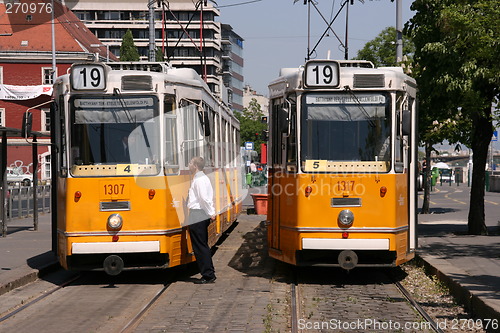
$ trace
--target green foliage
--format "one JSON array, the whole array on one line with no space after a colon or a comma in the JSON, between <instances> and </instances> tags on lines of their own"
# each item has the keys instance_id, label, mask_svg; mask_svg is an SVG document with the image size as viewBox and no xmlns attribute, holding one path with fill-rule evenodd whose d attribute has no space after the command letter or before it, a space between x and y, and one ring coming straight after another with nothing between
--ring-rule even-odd
<instances>
[{"instance_id":1,"label":"green foliage","mask_svg":"<svg viewBox=\"0 0 500 333\"><path fill-rule=\"evenodd\" d=\"M135 45L131 31L128 29L126 33L125 33L123 37L122 42L120 49L120 61L138 61L141 59L140 58L137 47Z\"/></svg>"},{"instance_id":2,"label":"green foliage","mask_svg":"<svg viewBox=\"0 0 500 333\"><path fill-rule=\"evenodd\" d=\"M420 107L419 117L421 138L428 143L434 143L446 138L453 143L460 141L472 148L474 165L472 178L471 197L469 216L469 232L475 234L483 234L487 231L484 222L484 190L486 157L493 130L493 121L499 114L498 103L500 82L500 72L498 59L500 58L500 0L414 0L411 9L417 12L405 27L405 32L411 35L415 45L414 72L419 87Z\"/></svg>"},{"instance_id":3,"label":"green foliage","mask_svg":"<svg viewBox=\"0 0 500 333\"><path fill-rule=\"evenodd\" d=\"M235 111L235 116L240 122L240 135L242 143L247 142L254 142L254 146L256 151L260 154L260 144L267 142L263 138L265 129L267 131L267 124L262 122L262 117L264 114L261 109L260 105L255 98L252 98L248 108L244 108L242 113Z\"/></svg>"},{"instance_id":4,"label":"green foliage","mask_svg":"<svg viewBox=\"0 0 500 333\"><path fill-rule=\"evenodd\" d=\"M162 62L165 61L165 58L163 53L161 49L160 48L156 48L155 60L158 62Z\"/></svg>"},{"instance_id":5,"label":"green foliage","mask_svg":"<svg viewBox=\"0 0 500 333\"><path fill-rule=\"evenodd\" d=\"M376 67L383 66L397 66L396 59L396 27L387 27L374 39L366 43L362 49L358 51L357 56L353 59L360 60L370 60ZM403 55L407 57L411 61L415 48L411 40L405 35L403 35Z\"/></svg>"},{"instance_id":6,"label":"green foliage","mask_svg":"<svg viewBox=\"0 0 500 333\"><path fill-rule=\"evenodd\" d=\"M498 60L500 56L499 29L500 5L499 0L444 0L440 1L428 0L415 0L411 8L417 12L406 26L406 32L410 33L416 46L414 71L419 85L421 109L421 125L430 130L435 129L432 123L442 123L448 120L448 126L441 126L441 131L434 131L437 142L447 139L453 142L462 141L470 146L473 138L473 128L471 121L475 116L492 118L488 113L494 99L498 94L500 72Z\"/></svg>"}]
</instances>

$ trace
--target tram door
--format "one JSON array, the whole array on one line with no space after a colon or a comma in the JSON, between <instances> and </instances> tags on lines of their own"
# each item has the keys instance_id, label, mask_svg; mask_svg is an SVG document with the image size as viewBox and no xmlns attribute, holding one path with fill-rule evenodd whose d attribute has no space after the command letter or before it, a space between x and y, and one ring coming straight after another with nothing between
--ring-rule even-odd
<instances>
[{"instance_id":1,"label":"tram door","mask_svg":"<svg viewBox=\"0 0 500 333\"><path fill-rule=\"evenodd\" d=\"M283 160L283 132L282 130L284 118L285 117L283 107L283 98L276 98L271 101L270 114L270 146L268 159L271 166L268 192L271 197L271 211L269 215L270 221L268 236L269 247L275 249L279 249L280 211L281 192L282 184L282 176L284 171Z\"/></svg>"},{"instance_id":2,"label":"tram door","mask_svg":"<svg viewBox=\"0 0 500 333\"><path fill-rule=\"evenodd\" d=\"M290 182L290 175L293 179L296 171L296 146L295 141L296 101L295 97L285 99L281 97L271 100L271 106L270 141L269 158L271 169L269 188L269 193L271 197L270 232L268 233L270 249L271 248L280 250L280 229L282 222L285 217L286 192L285 190Z\"/></svg>"}]
</instances>

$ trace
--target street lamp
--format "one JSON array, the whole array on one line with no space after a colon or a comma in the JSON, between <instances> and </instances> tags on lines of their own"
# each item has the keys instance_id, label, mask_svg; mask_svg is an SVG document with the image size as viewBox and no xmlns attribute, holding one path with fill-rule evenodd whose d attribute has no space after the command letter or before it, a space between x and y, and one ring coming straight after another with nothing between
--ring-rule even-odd
<instances>
[{"instance_id":1,"label":"street lamp","mask_svg":"<svg viewBox=\"0 0 500 333\"><path fill-rule=\"evenodd\" d=\"M90 47L102 47L102 46L106 47L106 57L108 63L109 61L109 45L105 44L91 44Z\"/></svg>"}]
</instances>

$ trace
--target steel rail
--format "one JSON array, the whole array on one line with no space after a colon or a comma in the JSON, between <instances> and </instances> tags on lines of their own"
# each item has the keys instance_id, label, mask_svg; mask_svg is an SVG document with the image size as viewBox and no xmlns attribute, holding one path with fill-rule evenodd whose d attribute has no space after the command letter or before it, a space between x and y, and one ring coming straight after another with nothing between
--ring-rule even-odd
<instances>
[{"instance_id":1,"label":"steel rail","mask_svg":"<svg viewBox=\"0 0 500 333\"><path fill-rule=\"evenodd\" d=\"M430 325L433 330L438 333L444 333L444 331L439 328L437 324L430 316L411 295L401 283L397 281L394 281L394 283L399 290L406 299L418 312Z\"/></svg>"},{"instance_id":2,"label":"steel rail","mask_svg":"<svg viewBox=\"0 0 500 333\"><path fill-rule=\"evenodd\" d=\"M0 318L0 323L12 317L22 311L42 300L51 295L57 291L69 285L77 280L81 278L81 275L79 274L70 279L59 286L49 291L20 307Z\"/></svg>"},{"instance_id":3,"label":"steel rail","mask_svg":"<svg viewBox=\"0 0 500 333\"><path fill-rule=\"evenodd\" d=\"M157 292L155 296L132 318L120 331L122 333L133 332L136 328L140 321L146 314L149 309L157 302L160 297L167 289L171 284L172 283L167 283L169 284L164 285L161 290Z\"/></svg>"}]
</instances>

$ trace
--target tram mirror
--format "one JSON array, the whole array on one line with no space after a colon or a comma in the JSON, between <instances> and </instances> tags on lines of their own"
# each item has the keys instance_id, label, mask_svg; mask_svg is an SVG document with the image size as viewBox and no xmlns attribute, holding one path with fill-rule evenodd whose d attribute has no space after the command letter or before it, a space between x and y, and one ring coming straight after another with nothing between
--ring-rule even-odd
<instances>
[{"instance_id":1,"label":"tram mirror","mask_svg":"<svg viewBox=\"0 0 500 333\"><path fill-rule=\"evenodd\" d=\"M411 114L410 110L403 110L402 113L402 134L405 135L410 135L411 133Z\"/></svg>"},{"instance_id":2,"label":"tram mirror","mask_svg":"<svg viewBox=\"0 0 500 333\"><path fill-rule=\"evenodd\" d=\"M207 137L211 135L211 131L210 124L209 116L208 112L204 112L203 115L203 121L204 135Z\"/></svg>"},{"instance_id":3,"label":"tram mirror","mask_svg":"<svg viewBox=\"0 0 500 333\"><path fill-rule=\"evenodd\" d=\"M25 112L23 115L23 117L21 129L21 136L25 138L30 137L32 133L32 112Z\"/></svg>"},{"instance_id":4,"label":"tram mirror","mask_svg":"<svg viewBox=\"0 0 500 333\"><path fill-rule=\"evenodd\" d=\"M288 116L289 112L287 108L284 108L280 110L279 117L279 129L281 132L282 133L287 133L288 131L288 120L289 122Z\"/></svg>"}]
</instances>

